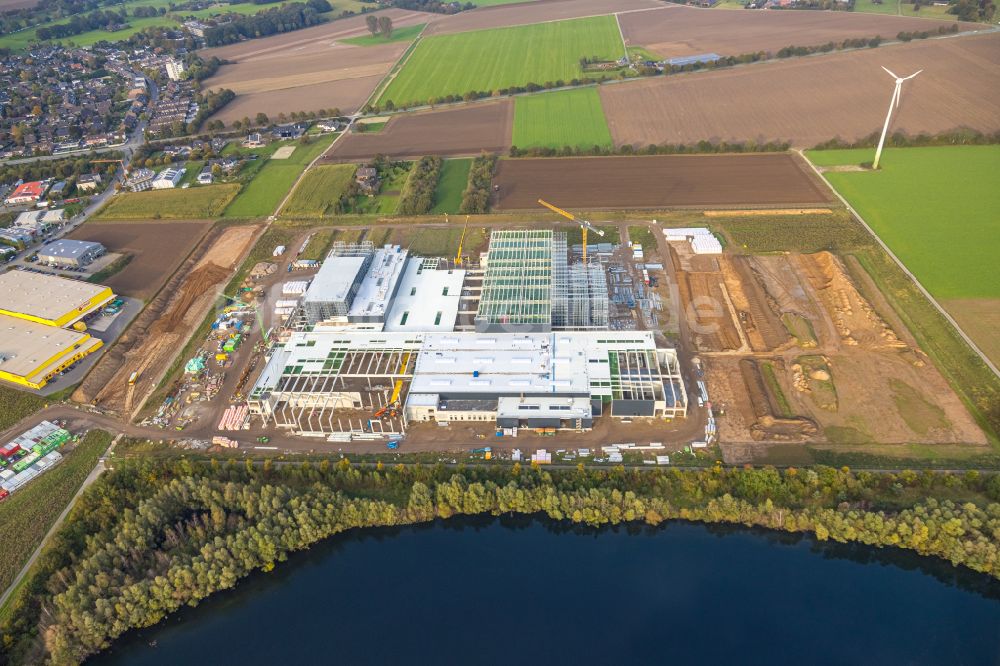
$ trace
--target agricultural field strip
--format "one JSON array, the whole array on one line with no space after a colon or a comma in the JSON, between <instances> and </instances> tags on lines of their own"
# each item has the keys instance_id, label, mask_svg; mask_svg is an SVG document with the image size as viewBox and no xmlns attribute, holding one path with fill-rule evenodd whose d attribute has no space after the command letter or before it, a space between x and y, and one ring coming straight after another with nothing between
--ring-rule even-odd
<instances>
[{"instance_id":1,"label":"agricultural field strip","mask_svg":"<svg viewBox=\"0 0 1000 666\"><path fill-rule=\"evenodd\" d=\"M397 105L424 104L431 98L449 95L462 95L473 90L492 90L513 86L584 77L578 60L586 55L615 60L619 54L617 25L612 26L613 16L596 17L427 37L420 40L405 65L385 89L380 98L383 103L391 100ZM454 62L463 62L463 67L453 67Z\"/></svg>"},{"instance_id":2,"label":"agricultural field strip","mask_svg":"<svg viewBox=\"0 0 1000 666\"><path fill-rule=\"evenodd\" d=\"M806 158L808 165L843 204L860 222L878 243L885 252L917 287L923 295L948 322L952 325L962 338L975 352L996 376L1000 377L1000 370L978 346L951 315L924 286L874 230L860 214L832 185L826 178L822 172Z\"/></svg>"}]
</instances>

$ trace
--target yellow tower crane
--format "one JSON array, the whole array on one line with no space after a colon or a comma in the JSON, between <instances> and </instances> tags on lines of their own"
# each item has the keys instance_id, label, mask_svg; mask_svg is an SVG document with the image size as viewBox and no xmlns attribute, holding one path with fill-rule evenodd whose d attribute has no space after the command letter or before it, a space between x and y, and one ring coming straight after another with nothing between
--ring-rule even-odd
<instances>
[{"instance_id":1,"label":"yellow tower crane","mask_svg":"<svg viewBox=\"0 0 1000 666\"><path fill-rule=\"evenodd\" d=\"M587 244L588 230L592 231L602 237L604 236L604 232L600 229L594 226L588 221L579 219L570 213L539 198L538 203L558 214L566 218L579 224L582 231L582 260L585 265L587 264Z\"/></svg>"},{"instance_id":2,"label":"yellow tower crane","mask_svg":"<svg viewBox=\"0 0 1000 666\"><path fill-rule=\"evenodd\" d=\"M463 261L462 257L462 253L464 241L465 236L467 231L469 220L469 216L467 215L460 239L459 245L457 251L455 261L456 266L461 266Z\"/></svg>"}]
</instances>

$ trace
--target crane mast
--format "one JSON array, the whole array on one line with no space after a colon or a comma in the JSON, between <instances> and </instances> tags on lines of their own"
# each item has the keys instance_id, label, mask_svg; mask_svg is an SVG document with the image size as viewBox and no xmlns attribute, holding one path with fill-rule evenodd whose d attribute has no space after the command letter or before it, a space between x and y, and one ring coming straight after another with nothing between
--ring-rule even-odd
<instances>
[{"instance_id":1,"label":"crane mast","mask_svg":"<svg viewBox=\"0 0 1000 666\"><path fill-rule=\"evenodd\" d=\"M585 266L587 263L587 243L588 231L592 231L602 237L604 236L604 232L591 224L589 221L580 219L566 211L539 198L538 203L556 213L578 224L582 231L582 260Z\"/></svg>"}]
</instances>

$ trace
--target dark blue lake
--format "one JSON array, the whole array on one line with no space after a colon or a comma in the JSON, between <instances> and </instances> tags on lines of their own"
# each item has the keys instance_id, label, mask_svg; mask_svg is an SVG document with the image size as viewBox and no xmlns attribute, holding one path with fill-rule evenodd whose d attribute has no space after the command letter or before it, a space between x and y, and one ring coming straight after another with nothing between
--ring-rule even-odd
<instances>
[{"instance_id":1,"label":"dark blue lake","mask_svg":"<svg viewBox=\"0 0 1000 666\"><path fill-rule=\"evenodd\" d=\"M179 613L154 628L130 634L93 663L141 665L376 663L717 664L1000 664L1000 582L902 552L820 543L806 538L755 530L673 523L657 528L582 529L537 518L461 518L432 524L345 534L295 556L269 574L255 574L233 590Z\"/></svg>"}]
</instances>

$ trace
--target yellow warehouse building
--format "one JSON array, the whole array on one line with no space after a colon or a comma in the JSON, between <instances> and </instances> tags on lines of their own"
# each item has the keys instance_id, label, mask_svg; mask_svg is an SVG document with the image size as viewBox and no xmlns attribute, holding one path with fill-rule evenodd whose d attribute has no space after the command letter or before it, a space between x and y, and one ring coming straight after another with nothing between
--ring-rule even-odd
<instances>
[{"instance_id":1,"label":"yellow warehouse building","mask_svg":"<svg viewBox=\"0 0 1000 666\"><path fill-rule=\"evenodd\" d=\"M107 287L50 275L24 271L12 270L0 275L0 379L32 389L41 389L59 372L103 346L103 342L87 333L68 328L114 299L113 291Z\"/></svg>"}]
</instances>

